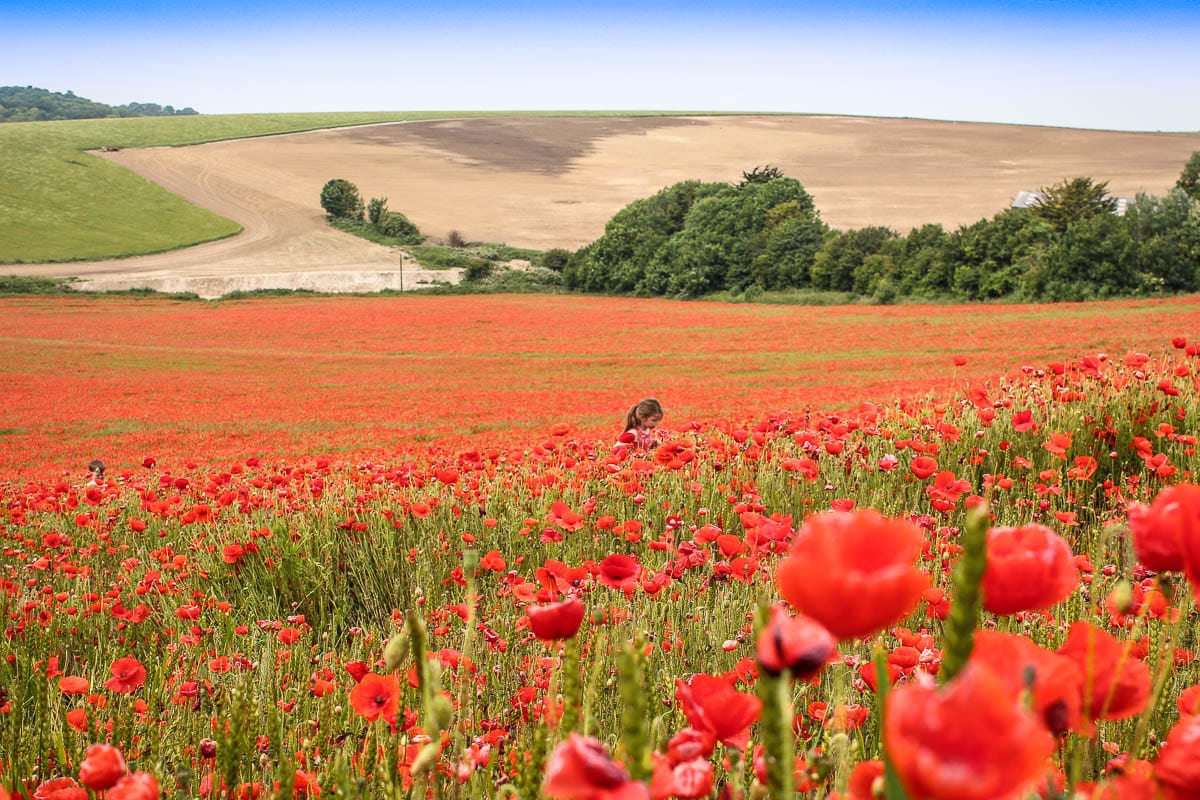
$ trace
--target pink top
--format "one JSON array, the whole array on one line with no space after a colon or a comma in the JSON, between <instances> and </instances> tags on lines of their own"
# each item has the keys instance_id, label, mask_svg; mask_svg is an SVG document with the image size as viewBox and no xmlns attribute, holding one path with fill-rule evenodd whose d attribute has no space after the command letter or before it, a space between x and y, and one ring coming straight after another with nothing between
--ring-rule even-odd
<instances>
[{"instance_id":1,"label":"pink top","mask_svg":"<svg viewBox=\"0 0 1200 800\"><path fill-rule=\"evenodd\" d=\"M613 447L613 452L621 452L629 450L651 450L656 444L652 431L635 428L631 428L622 435Z\"/></svg>"}]
</instances>

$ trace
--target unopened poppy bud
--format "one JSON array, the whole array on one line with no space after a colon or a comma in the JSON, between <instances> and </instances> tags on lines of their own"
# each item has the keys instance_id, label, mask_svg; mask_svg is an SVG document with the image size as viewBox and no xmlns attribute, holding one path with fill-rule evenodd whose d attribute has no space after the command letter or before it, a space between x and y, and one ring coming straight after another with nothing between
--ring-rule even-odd
<instances>
[{"instance_id":1,"label":"unopened poppy bud","mask_svg":"<svg viewBox=\"0 0 1200 800\"><path fill-rule=\"evenodd\" d=\"M446 730L449 726L453 717L453 707L446 694L438 693L432 699L430 710L430 721L432 726L437 730Z\"/></svg>"},{"instance_id":2,"label":"unopened poppy bud","mask_svg":"<svg viewBox=\"0 0 1200 800\"><path fill-rule=\"evenodd\" d=\"M806 679L818 673L836 649L837 639L819 623L806 617L792 617L783 608L775 607L771 620L763 629L758 638L756 651L758 666L769 675L777 676L787 669L795 677Z\"/></svg>"},{"instance_id":3,"label":"unopened poppy bud","mask_svg":"<svg viewBox=\"0 0 1200 800\"><path fill-rule=\"evenodd\" d=\"M430 742L422 747L417 756L412 763L410 771L413 776L420 776L427 772L436 764L439 754L440 748L438 742Z\"/></svg>"},{"instance_id":4,"label":"unopened poppy bud","mask_svg":"<svg viewBox=\"0 0 1200 800\"><path fill-rule=\"evenodd\" d=\"M411 645L411 639L406 625L402 630L391 638L384 649L384 658L386 669L391 671L396 669L407 660Z\"/></svg>"},{"instance_id":5,"label":"unopened poppy bud","mask_svg":"<svg viewBox=\"0 0 1200 800\"><path fill-rule=\"evenodd\" d=\"M1132 585L1128 582L1123 580L1116 585L1110 594L1110 599L1113 607L1121 614L1127 614L1132 610L1134 602Z\"/></svg>"}]
</instances>

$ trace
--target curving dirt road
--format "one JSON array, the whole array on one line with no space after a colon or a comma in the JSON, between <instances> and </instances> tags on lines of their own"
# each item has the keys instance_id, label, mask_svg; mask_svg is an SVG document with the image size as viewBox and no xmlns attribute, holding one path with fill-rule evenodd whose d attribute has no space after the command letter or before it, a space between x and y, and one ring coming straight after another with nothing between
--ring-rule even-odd
<instances>
[{"instance_id":1,"label":"curving dirt road","mask_svg":"<svg viewBox=\"0 0 1200 800\"><path fill-rule=\"evenodd\" d=\"M537 248L578 247L598 237L611 215L631 201L682 179L734 181L756 165L773 164L806 185L827 223L842 228L881 224L903 231L930 221L953 227L990 216L1008 205L1014 194L1081 174L1108 181L1112 194L1166 193L1192 152L1200 149L1200 134L1130 133L897 119L797 116L674 118L567 118L533 117L393 123L173 148L130 149L102 154L195 203L238 222L245 230L235 237L168 253L125 259L52 265L17 265L10 271L27 274L80 276L99 289L144 286L216 296L233 288L311 288L328 291L392 287L400 280L401 254L327 227L318 201L321 185L334 176L352 180L366 198L382 196L436 239L454 229L469 239ZM446 273L419 275L411 262L403 267L404 284L457 277Z\"/></svg>"}]
</instances>

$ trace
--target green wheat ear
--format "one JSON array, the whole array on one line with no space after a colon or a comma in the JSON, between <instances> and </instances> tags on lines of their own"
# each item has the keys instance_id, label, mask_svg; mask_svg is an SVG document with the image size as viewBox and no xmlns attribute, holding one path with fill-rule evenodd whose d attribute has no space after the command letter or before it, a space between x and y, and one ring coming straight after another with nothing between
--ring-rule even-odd
<instances>
[{"instance_id":1,"label":"green wheat ear","mask_svg":"<svg viewBox=\"0 0 1200 800\"><path fill-rule=\"evenodd\" d=\"M563 712L558 729L558 738L562 739L578 727L583 701L583 686L580 670L580 657L582 629L575 636L566 641L562 657L562 674Z\"/></svg>"},{"instance_id":2,"label":"green wheat ear","mask_svg":"<svg viewBox=\"0 0 1200 800\"><path fill-rule=\"evenodd\" d=\"M794 774L795 746L793 732L793 713L789 685L791 676L789 670L784 670L779 676L773 676L761 669L755 689L762 702L760 721L764 747L764 756L767 769L767 782L768 796L772 798L792 798L794 794ZM759 605L755 617L755 642L771 620L771 607L764 603Z\"/></svg>"},{"instance_id":3,"label":"green wheat ear","mask_svg":"<svg viewBox=\"0 0 1200 800\"><path fill-rule=\"evenodd\" d=\"M619 662L619 692L622 703L622 724L620 747L626 767L634 780L649 780L652 773L648 713L644 671L643 640L639 634L624 649Z\"/></svg>"},{"instance_id":4,"label":"green wheat ear","mask_svg":"<svg viewBox=\"0 0 1200 800\"><path fill-rule=\"evenodd\" d=\"M973 650L974 636L982 610L982 594L981 585L987 562L988 506L984 504L968 511L963 536L963 552L955 567L952 579L952 604L945 632L946 641L938 674L939 683L944 684L954 678L964 667Z\"/></svg>"}]
</instances>

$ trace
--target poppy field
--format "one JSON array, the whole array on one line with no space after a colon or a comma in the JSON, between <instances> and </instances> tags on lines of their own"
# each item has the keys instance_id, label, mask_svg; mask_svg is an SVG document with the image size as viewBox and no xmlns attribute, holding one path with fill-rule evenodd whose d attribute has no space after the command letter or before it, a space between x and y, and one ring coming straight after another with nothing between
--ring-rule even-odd
<instances>
[{"instance_id":1,"label":"poppy field","mask_svg":"<svg viewBox=\"0 0 1200 800\"><path fill-rule=\"evenodd\" d=\"M0 301L4 413L0 455L0 593L5 657L0 663L0 795L41 800L312 797L725 798L1188 798L1200 796L1200 689L1196 597L1200 579L1200 491L1195 482L1200 310L1187 301L1008 307L784 308L555 297L279 298L206 305L139 298L43 298ZM653 449L612 448L626 408L646 394L661 398L668 412ZM108 473L89 482L82 465L99 456Z\"/></svg>"}]
</instances>

